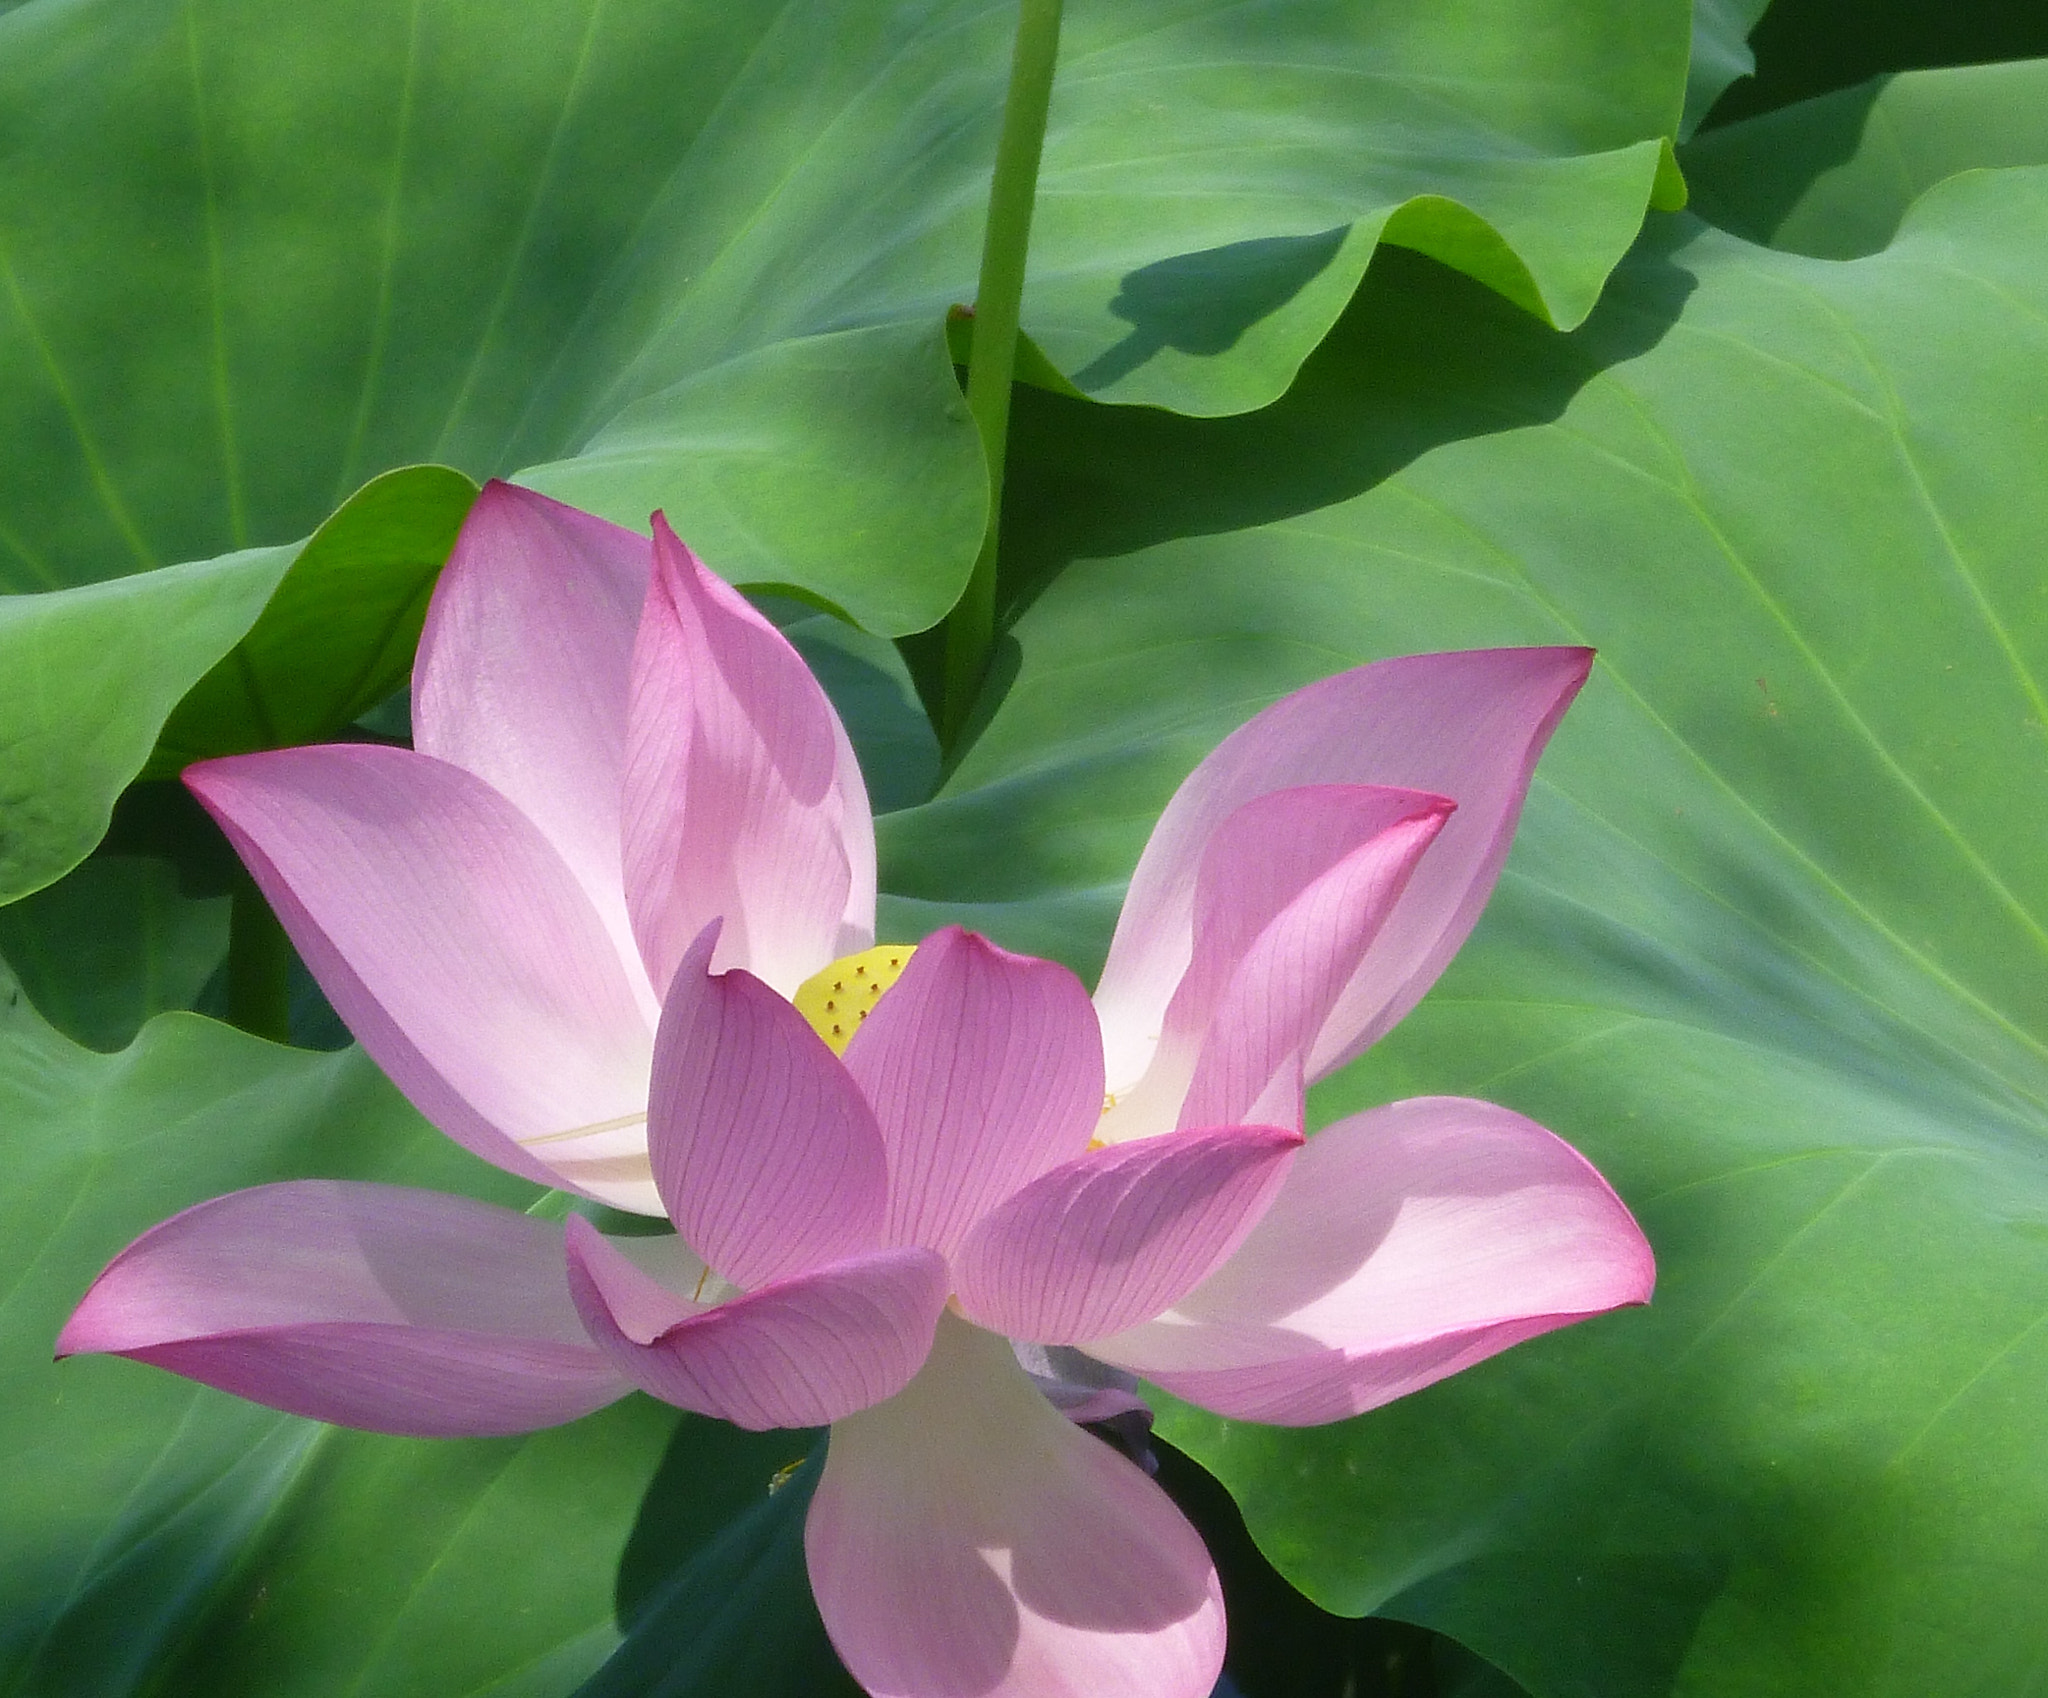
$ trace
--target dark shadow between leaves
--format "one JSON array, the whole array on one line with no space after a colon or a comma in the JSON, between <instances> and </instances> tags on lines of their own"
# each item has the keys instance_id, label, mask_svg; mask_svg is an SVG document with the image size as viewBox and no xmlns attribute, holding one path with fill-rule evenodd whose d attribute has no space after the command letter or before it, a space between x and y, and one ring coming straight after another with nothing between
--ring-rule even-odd
<instances>
[{"instance_id":1,"label":"dark shadow between leaves","mask_svg":"<svg viewBox=\"0 0 2048 1698\"><path fill-rule=\"evenodd\" d=\"M1312 235L1252 239L1165 259L1126 273L1108 310L1133 327L1125 337L1073 375L1075 384L1085 390L1102 390L1123 379L1166 348L1206 358L1226 353L1254 325L1286 305L1332 262L1351 228L1340 225Z\"/></svg>"},{"instance_id":2,"label":"dark shadow between leaves","mask_svg":"<svg viewBox=\"0 0 2048 1698\"><path fill-rule=\"evenodd\" d=\"M1216 1698L1457 1698L1521 1698L1521 1689L1453 1641L1424 1627L1378 1617L1349 1618L1322 1609L1287 1582L1252 1541L1235 1503L1221 1484L1185 1454L1164 1443L1158 1444L1159 1480L1201 1534L1218 1568L1231 1627L1224 1679Z\"/></svg>"},{"instance_id":3,"label":"dark shadow between leaves","mask_svg":"<svg viewBox=\"0 0 2048 1698\"><path fill-rule=\"evenodd\" d=\"M1657 215L1586 323L1570 334L1551 330L1477 282L1411 250L1381 246L1357 294L1282 400L1252 413L1204 420L1148 408L1110 407L1021 386L1014 393L1001 544L1000 623L1011 625L1070 561L1118 557L1176 539L1245 530L1313 512L1363 494L1434 449L1463 440L1556 421L1582 389L1606 369L1651 350L1675 322L1696 281L1668 256L1700 226L1692 219ZM992 673L956 762L992 717L1010 683L1007 660ZM914 671L930 671L937 642L912 639L902 645Z\"/></svg>"},{"instance_id":4,"label":"dark shadow between leaves","mask_svg":"<svg viewBox=\"0 0 2048 1698\"><path fill-rule=\"evenodd\" d=\"M684 1414L645 1496L619 1567L615 1608L626 1638L602 1668L578 1692L577 1698L719 1698L738 1693L813 1698L860 1698L860 1690L837 1660L812 1600L802 1545L805 1514L823 1462L823 1434L811 1431L746 1432L703 1417Z\"/></svg>"},{"instance_id":5,"label":"dark shadow between leaves","mask_svg":"<svg viewBox=\"0 0 2048 1698\"><path fill-rule=\"evenodd\" d=\"M1700 133L1838 90L1887 72L2033 58L2048 55L2048 8L2025 0L2009 3L1929 5L1925 0L1773 0L1748 39L1756 60L1756 74L1732 83L1707 115Z\"/></svg>"},{"instance_id":6,"label":"dark shadow between leaves","mask_svg":"<svg viewBox=\"0 0 2048 1698\"><path fill-rule=\"evenodd\" d=\"M1201 420L1151 409L1109 408L1020 388L1013 415L1002 546L1006 615L1013 619L1070 560L1118 556L1177 538L1242 530L1315 511L1371 490L1431 450L1454 442L1557 420L1582 388L1609 367L1650 350L1673 324L1695 282L1667 253L1695 224L1658 218L1587 323L1571 334L1550 330L1475 281L1408 249L1380 248L1356 297L1281 400L1255 413Z\"/></svg>"},{"instance_id":7,"label":"dark shadow between leaves","mask_svg":"<svg viewBox=\"0 0 2048 1698\"><path fill-rule=\"evenodd\" d=\"M1889 79L1879 78L1782 112L1763 115L1736 127L1708 131L1682 151L1681 162L1687 176L1692 211L1709 222L1748 241L1769 246L1786 219L1819 178L1856 156L1872 110Z\"/></svg>"}]
</instances>

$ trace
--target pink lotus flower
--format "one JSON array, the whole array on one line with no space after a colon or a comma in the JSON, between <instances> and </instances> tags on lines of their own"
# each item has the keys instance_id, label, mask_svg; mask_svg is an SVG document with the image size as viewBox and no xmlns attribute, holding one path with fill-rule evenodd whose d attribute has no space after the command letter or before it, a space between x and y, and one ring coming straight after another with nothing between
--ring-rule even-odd
<instances>
[{"instance_id":1,"label":"pink lotus flower","mask_svg":"<svg viewBox=\"0 0 2048 1698\"><path fill-rule=\"evenodd\" d=\"M1502 1107L1428 1098L1357 1114L1303 1143L1303 1090L1401 1017L1465 938L1499 871L1536 756L1588 670L1584 650L1512 650L1383 661L1296 692L1240 728L1188 777L1144 851L1094 1003L1070 973L951 927L915 946L873 951L873 829L852 748L823 694L783 638L656 523L654 542L496 483L480 497L435 595L416 668L415 749L315 747L202 763L187 780L230 835L334 1004L379 1064L433 1123L481 1157L542 1184L671 1220L675 1235L617 1238L453 1196L309 1179L207 1201L146 1233L111 1262L67 1324L57 1349L125 1354L287 1410L387 1432L505 1434L576 1418L633 1388L749 1427L833 1425L805 1536L813 1589L836 1648L869 1692L915 1698L1042 1694L1200 1698L1222 1662L1222 1598L1198 1536L1144 1473L1054 1409L1012 1345L1071 1347L1233 1417L1310 1424L1364 1411L1535 1334L1650 1294L1651 1255L1623 1205L1569 1146Z\"/></svg>"}]
</instances>

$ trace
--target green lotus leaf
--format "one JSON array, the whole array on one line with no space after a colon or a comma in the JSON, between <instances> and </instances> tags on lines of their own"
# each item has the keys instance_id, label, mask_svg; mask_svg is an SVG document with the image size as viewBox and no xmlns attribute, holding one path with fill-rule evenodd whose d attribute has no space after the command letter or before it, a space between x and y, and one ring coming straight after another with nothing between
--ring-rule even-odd
<instances>
[{"instance_id":1,"label":"green lotus leaf","mask_svg":"<svg viewBox=\"0 0 2048 1698\"><path fill-rule=\"evenodd\" d=\"M884 635L927 627L955 601L977 548L987 496L979 446L950 374L943 318L972 297L1010 18L969 0L759 2L376 0L287 8L246 0L38 0L0 13L0 433L0 568L10 588L50 588L305 535L369 476L422 460L534 481L639 526L657 504L734 581L798 587ZM1689 24L1683 0L1476 0L1395 11L1310 0L1133 0L1072 8L1047 153L1025 322L1054 365L1091 394L1221 413L1271 401L1342 308L1381 238L1432 252L1556 324L1584 317L1650 204L1682 193L1668 154L1686 74Z\"/></svg>"},{"instance_id":2,"label":"green lotus leaf","mask_svg":"<svg viewBox=\"0 0 2048 1698\"><path fill-rule=\"evenodd\" d=\"M382 474L353 495L299 548L254 625L177 706L165 724L144 776L169 778L193 760L330 739L402 686L409 675L429 595L476 493L476 484L449 468L419 465Z\"/></svg>"},{"instance_id":3,"label":"green lotus leaf","mask_svg":"<svg viewBox=\"0 0 2048 1698\"><path fill-rule=\"evenodd\" d=\"M146 764L163 723L184 696L252 626L290 561L293 549L255 550L69 589L0 598L0 903L49 885L85 857L105 833L115 798Z\"/></svg>"},{"instance_id":4,"label":"green lotus leaf","mask_svg":"<svg viewBox=\"0 0 2048 1698\"><path fill-rule=\"evenodd\" d=\"M1683 217L1655 228L1581 332L1559 336L1422 260L1382 255L1356 306L1283 402L1257 417L1210 421L1098 410L1035 394L1020 415L1007 694L934 802L884 821L885 876L908 927L955 912L1092 972L1126 874L1171 787L1221 735L1285 689L1383 654L1508 643L1591 642L1602 659L1544 761L1505 877L1476 935L1425 1003L1366 1059L1318 1089L1312 1122L1413 1093L1471 1093L1525 1110L1587 1151L1636 1209L1661 1259L1656 1302L1527 1344L1408 1400L1336 1427L1288 1432L1167 1408L1163 1430L1227 1483L1277 1566L1331 1610L1396 1614L1454 1635L1541 1698L1802 1692L1872 1698L2025 1690L2048 1653L2043 1620L2048 1252L2048 597L2044 592L2048 171L1968 172L1923 194L1884 253L1846 264L1759 249Z\"/></svg>"},{"instance_id":5,"label":"green lotus leaf","mask_svg":"<svg viewBox=\"0 0 2048 1698\"><path fill-rule=\"evenodd\" d=\"M405 682L429 592L476 490L467 478L444 467L412 467L381 475L350 499L304 545L247 550L220 559L147 571L68 589L0 597L0 903L56 880L88 854L106 830L114 799L135 777L171 776L194 759L333 737Z\"/></svg>"},{"instance_id":6,"label":"green lotus leaf","mask_svg":"<svg viewBox=\"0 0 2048 1698\"><path fill-rule=\"evenodd\" d=\"M1888 246L1914 199L1936 183L1963 170L2048 164L2048 60L2037 60L1907 72L1881 78L1714 130L1687 147L1684 160L1696 212L1733 233L1795 253L1834 259L1866 258Z\"/></svg>"}]
</instances>

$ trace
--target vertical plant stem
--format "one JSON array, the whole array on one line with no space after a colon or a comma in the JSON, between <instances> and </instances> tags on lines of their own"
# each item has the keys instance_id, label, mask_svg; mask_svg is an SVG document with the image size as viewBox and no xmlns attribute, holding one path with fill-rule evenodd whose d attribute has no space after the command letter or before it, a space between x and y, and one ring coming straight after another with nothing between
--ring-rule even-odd
<instances>
[{"instance_id":1,"label":"vertical plant stem","mask_svg":"<svg viewBox=\"0 0 2048 1698\"><path fill-rule=\"evenodd\" d=\"M293 952L284 930L255 883L246 873L238 871L231 898L227 994L229 1020L251 1034L281 1043L289 1042L289 967Z\"/></svg>"},{"instance_id":2,"label":"vertical plant stem","mask_svg":"<svg viewBox=\"0 0 2048 1698\"><path fill-rule=\"evenodd\" d=\"M941 740L949 750L958 740L986 674L995 631L996 572L1010 397L1030 229L1060 31L1062 0L1020 0L1018 27L988 210L970 346L967 399L982 442L990 476L990 512L982 544L965 594L948 617Z\"/></svg>"}]
</instances>

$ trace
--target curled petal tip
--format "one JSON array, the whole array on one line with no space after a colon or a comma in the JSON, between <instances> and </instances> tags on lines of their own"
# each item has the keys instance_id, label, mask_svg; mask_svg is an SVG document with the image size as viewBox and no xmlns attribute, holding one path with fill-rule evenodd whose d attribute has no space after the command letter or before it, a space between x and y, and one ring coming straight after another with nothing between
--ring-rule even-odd
<instances>
[{"instance_id":1,"label":"curled petal tip","mask_svg":"<svg viewBox=\"0 0 2048 1698\"><path fill-rule=\"evenodd\" d=\"M786 995L833 957L844 933L872 934L874 900L873 825L852 745L818 682L780 630L701 563L657 514L652 549L655 568L633 653L624 789L625 898L653 983L666 984L685 945L712 912L728 918L722 958L745 966Z\"/></svg>"},{"instance_id":2,"label":"curled petal tip","mask_svg":"<svg viewBox=\"0 0 2048 1698\"><path fill-rule=\"evenodd\" d=\"M1316 785L1366 785L1447 794L1460 804L1339 995L1306 1061L1310 1081L1334 1070L1394 1024L1426 990L1470 930L1499 873L1537 757L1590 671L1594 656L1588 648L1558 646L1415 655L1379 661L1309 684L1268 707L1220 743L1192 772L1164 811L1136 869L1097 992L1115 1080L1135 1085L1149 1063L1152 1042L1192 953L1198 871L1212 836L1240 807L1276 793Z\"/></svg>"}]
</instances>

